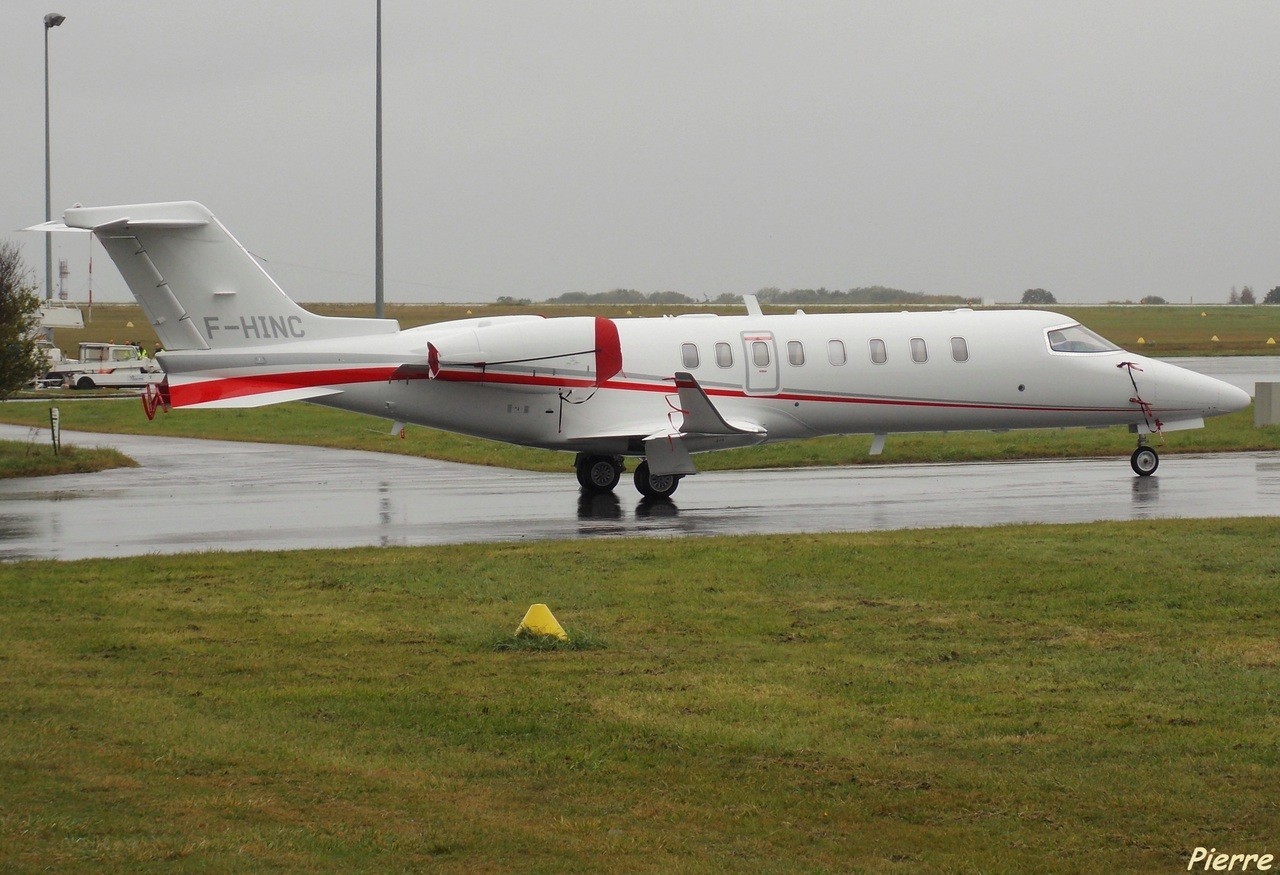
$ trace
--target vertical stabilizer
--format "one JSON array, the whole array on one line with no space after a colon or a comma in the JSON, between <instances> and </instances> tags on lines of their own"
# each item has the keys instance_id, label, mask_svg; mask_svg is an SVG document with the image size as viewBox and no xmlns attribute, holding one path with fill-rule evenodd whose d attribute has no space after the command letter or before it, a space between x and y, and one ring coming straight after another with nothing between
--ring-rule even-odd
<instances>
[{"instance_id":1,"label":"vertical stabilizer","mask_svg":"<svg viewBox=\"0 0 1280 875\"><path fill-rule=\"evenodd\" d=\"M195 201L68 209L64 214L64 226L92 231L113 260L167 350L258 347L303 340L395 333L399 325L393 320L322 317L305 310L293 302L207 208Z\"/></svg>"}]
</instances>

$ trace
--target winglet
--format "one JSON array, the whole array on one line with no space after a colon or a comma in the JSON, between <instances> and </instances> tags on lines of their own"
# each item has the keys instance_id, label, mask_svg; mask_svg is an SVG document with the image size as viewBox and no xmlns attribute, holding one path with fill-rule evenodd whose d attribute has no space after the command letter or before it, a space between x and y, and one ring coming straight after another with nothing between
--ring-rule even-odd
<instances>
[{"instance_id":1,"label":"winglet","mask_svg":"<svg viewBox=\"0 0 1280 875\"><path fill-rule=\"evenodd\" d=\"M689 372L677 372L674 377L684 418L680 431L686 434L727 435L734 434L765 434L765 429L752 423L731 423L725 419L712 403L704 390Z\"/></svg>"}]
</instances>

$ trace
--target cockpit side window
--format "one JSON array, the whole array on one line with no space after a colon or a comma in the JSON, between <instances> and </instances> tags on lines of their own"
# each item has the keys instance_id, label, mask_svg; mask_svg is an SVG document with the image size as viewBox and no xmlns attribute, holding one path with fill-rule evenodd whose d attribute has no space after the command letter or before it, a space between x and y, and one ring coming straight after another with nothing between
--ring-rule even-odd
<instances>
[{"instance_id":1,"label":"cockpit side window","mask_svg":"<svg viewBox=\"0 0 1280 875\"><path fill-rule=\"evenodd\" d=\"M1071 326L1047 331L1047 338L1051 350L1060 353L1104 353L1120 351L1119 347L1084 326L1077 324Z\"/></svg>"}]
</instances>

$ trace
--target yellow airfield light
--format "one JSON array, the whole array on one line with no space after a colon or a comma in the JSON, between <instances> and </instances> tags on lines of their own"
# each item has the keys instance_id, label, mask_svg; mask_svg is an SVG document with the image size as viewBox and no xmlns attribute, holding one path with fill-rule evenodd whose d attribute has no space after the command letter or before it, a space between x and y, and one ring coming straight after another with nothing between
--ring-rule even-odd
<instances>
[{"instance_id":1,"label":"yellow airfield light","mask_svg":"<svg viewBox=\"0 0 1280 875\"><path fill-rule=\"evenodd\" d=\"M569 637L563 628L553 615L546 604L534 604L529 608L516 632L517 636L524 635L547 636L558 638L562 641L568 641Z\"/></svg>"}]
</instances>

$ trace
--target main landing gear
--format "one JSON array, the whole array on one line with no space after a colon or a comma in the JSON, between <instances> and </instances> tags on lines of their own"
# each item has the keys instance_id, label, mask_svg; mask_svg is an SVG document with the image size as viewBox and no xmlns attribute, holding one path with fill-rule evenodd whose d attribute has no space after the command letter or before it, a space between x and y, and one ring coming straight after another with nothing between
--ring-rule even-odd
<instances>
[{"instance_id":1,"label":"main landing gear","mask_svg":"<svg viewBox=\"0 0 1280 875\"><path fill-rule=\"evenodd\" d=\"M623 459L619 456L602 456L579 453L575 460L575 470L579 484L585 490L595 493L607 493L613 491L620 480L623 469Z\"/></svg>"},{"instance_id":2,"label":"main landing gear","mask_svg":"<svg viewBox=\"0 0 1280 875\"><path fill-rule=\"evenodd\" d=\"M579 484L585 491L593 493L607 493L614 490L621 478L623 471L623 459L619 456L604 456L579 453L575 460L575 470ZM667 498L676 491L681 475L651 475L648 462L643 460L634 471L634 483L637 490L646 498Z\"/></svg>"},{"instance_id":3,"label":"main landing gear","mask_svg":"<svg viewBox=\"0 0 1280 875\"><path fill-rule=\"evenodd\" d=\"M1133 470L1139 477L1147 477L1151 475L1158 469L1159 459L1157 452L1147 444L1144 436L1139 439L1139 445L1132 455L1130 461Z\"/></svg>"},{"instance_id":4,"label":"main landing gear","mask_svg":"<svg viewBox=\"0 0 1280 875\"><path fill-rule=\"evenodd\" d=\"M641 462L634 471L634 484L636 488L644 497L662 499L669 498L677 489L680 479L680 475L671 474L663 475L651 475L648 460Z\"/></svg>"}]
</instances>

